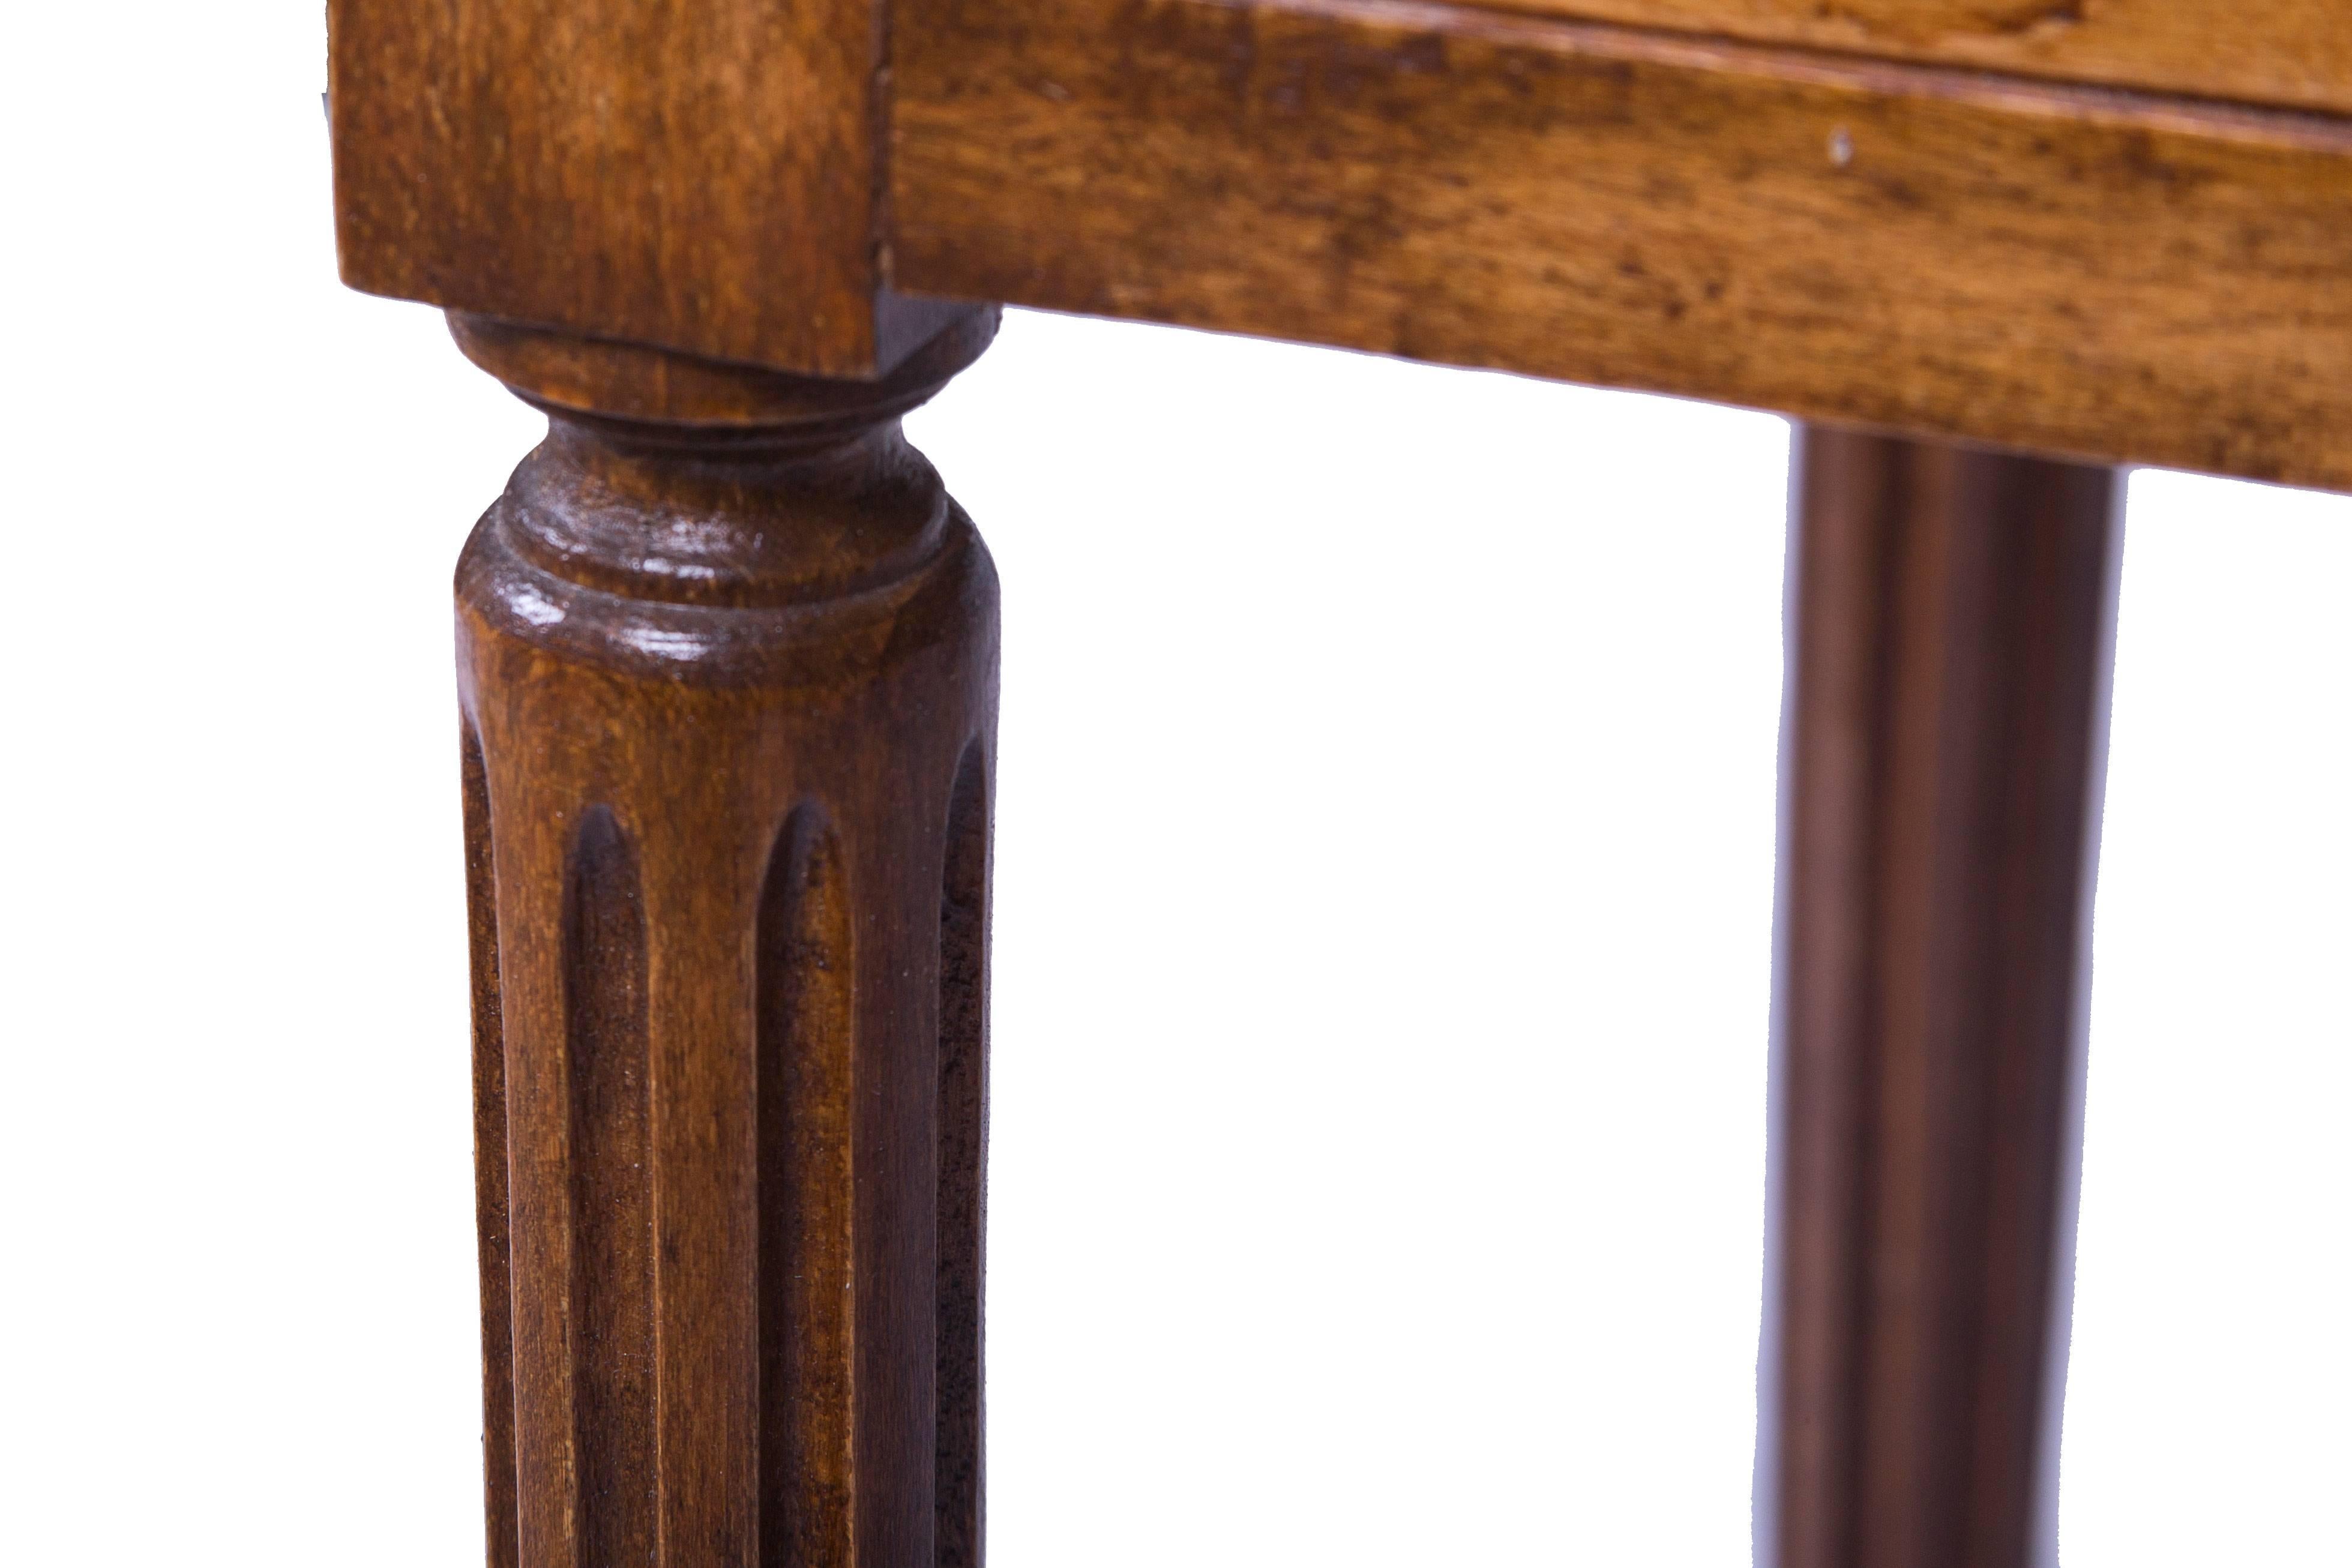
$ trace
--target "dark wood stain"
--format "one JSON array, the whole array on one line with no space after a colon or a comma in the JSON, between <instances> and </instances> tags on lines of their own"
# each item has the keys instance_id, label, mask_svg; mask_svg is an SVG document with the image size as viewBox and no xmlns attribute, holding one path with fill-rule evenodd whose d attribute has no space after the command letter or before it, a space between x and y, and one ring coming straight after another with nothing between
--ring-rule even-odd
<instances>
[{"instance_id":1,"label":"dark wood stain","mask_svg":"<svg viewBox=\"0 0 2352 1568\"><path fill-rule=\"evenodd\" d=\"M793 810L778 837L763 885L758 926L758 1131L761 1568L824 1568L854 1561L853 1436L855 1090L854 933L837 845L811 806Z\"/></svg>"},{"instance_id":2,"label":"dark wood stain","mask_svg":"<svg viewBox=\"0 0 2352 1568\"><path fill-rule=\"evenodd\" d=\"M609 810L596 805L582 814L572 853L565 894L564 988L571 1102L570 1168L573 1344L572 1350L579 1547L583 1568L635 1568L656 1563L657 1552L654 1237L651 1086L646 1020L646 946L637 858Z\"/></svg>"},{"instance_id":3,"label":"dark wood stain","mask_svg":"<svg viewBox=\"0 0 2352 1568\"><path fill-rule=\"evenodd\" d=\"M1779 1407L1765 1416L1776 1456L1779 1568L2017 1568L2046 1525L2053 1406L2063 1392L2050 1372L2070 1242L2086 936L2112 624L2117 484L2105 469L1810 427L1801 443L1789 766L1793 768L1780 1048Z\"/></svg>"},{"instance_id":4,"label":"dark wood stain","mask_svg":"<svg viewBox=\"0 0 2352 1568\"><path fill-rule=\"evenodd\" d=\"M986 758L975 741L959 767L950 807L940 911L940 985L936 1430L935 1568L981 1568L984 1531L984 1437L982 1287L984 1254L987 1116L987 1007L990 800Z\"/></svg>"}]
</instances>

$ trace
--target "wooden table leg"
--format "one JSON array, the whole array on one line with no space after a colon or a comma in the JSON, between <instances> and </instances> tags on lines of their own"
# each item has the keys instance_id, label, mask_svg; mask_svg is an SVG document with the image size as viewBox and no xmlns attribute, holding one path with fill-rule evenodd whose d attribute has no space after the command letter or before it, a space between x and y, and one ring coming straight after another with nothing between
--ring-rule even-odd
<instances>
[{"instance_id":1,"label":"wooden table leg","mask_svg":"<svg viewBox=\"0 0 2352 1568\"><path fill-rule=\"evenodd\" d=\"M2089 923L2104 758L2119 486L2112 470L1811 427L1801 434L1792 548L1793 602L1774 1113L1774 1280L1769 1291L1759 1506L1761 1560L1782 1568L2015 1568L2053 1559L2057 1422L2070 1299Z\"/></svg>"},{"instance_id":2,"label":"wooden table leg","mask_svg":"<svg viewBox=\"0 0 2352 1568\"><path fill-rule=\"evenodd\" d=\"M522 1568L976 1568L980 1561L980 1310L989 807L997 666L996 581L983 546L898 422L985 348L996 318L973 310L878 383L809 381L457 318L467 354L551 414L551 432L472 536L457 580L467 828L473 878L490 1562Z\"/></svg>"}]
</instances>

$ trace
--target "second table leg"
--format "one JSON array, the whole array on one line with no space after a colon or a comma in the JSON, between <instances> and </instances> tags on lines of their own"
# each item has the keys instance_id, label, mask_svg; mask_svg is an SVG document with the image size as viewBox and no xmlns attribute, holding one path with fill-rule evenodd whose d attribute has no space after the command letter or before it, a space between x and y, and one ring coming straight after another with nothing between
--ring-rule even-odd
<instances>
[{"instance_id":1,"label":"second table leg","mask_svg":"<svg viewBox=\"0 0 2352 1568\"><path fill-rule=\"evenodd\" d=\"M1768 1298L1759 1496L1759 1561L1783 1568L2014 1568L2053 1559L2056 1440L2071 1292L2089 929L2104 760L2121 485L2111 469L1812 427L1801 432L1797 458L1774 1092L1773 1266Z\"/></svg>"}]
</instances>

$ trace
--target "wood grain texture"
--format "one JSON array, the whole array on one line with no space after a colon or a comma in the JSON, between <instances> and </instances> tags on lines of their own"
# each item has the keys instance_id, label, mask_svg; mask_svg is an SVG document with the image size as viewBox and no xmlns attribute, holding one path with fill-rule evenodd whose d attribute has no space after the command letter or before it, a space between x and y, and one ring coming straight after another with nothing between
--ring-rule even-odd
<instances>
[{"instance_id":1,"label":"wood grain texture","mask_svg":"<svg viewBox=\"0 0 2352 1568\"><path fill-rule=\"evenodd\" d=\"M1759 1561L1779 1568L2020 1568L2053 1560L2056 1440L2071 1283L2089 925L2112 643L2118 486L2106 470L1811 428L1801 438L1792 632L1774 1145L1775 1269L1761 1439Z\"/></svg>"},{"instance_id":2,"label":"wood grain texture","mask_svg":"<svg viewBox=\"0 0 2352 1568\"><path fill-rule=\"evenodd\" d=\"M1496 9L1837 50L1916 62L1969 67L2263 104L2340 110L2352 107L2352 10L2332 0L1477 0Z\"/></svg>"},{"instance_id":3,"label":"wood grain texture","mask_svg":"<svg viewBox=\"0 0 2352 1568\"><path fill-rule=\"evenodd\" d=\"M551 415L551 431L468 541L457 584L477 940L478 1060L493 1563L529 1568L979 1567L977 1535L953 1521L977 1521L978 1206L984 1075L986 782L992 758L997 655L994 572L971 524L899 432L898 417L972 359L994 331L993 311L972 311L879 382L847 383L645 361L658 354L461 322L467 351ZM510 1302L510 1340L488 1332L499 1282Z\"/></svg>"},{"instance_id":4,"label":"wood grain texture","mask_svg":"<svg viewBox=\"0 0 2352 1568\"><path fill-rule=\"evenodd\" d=\"M913 290L1212 328L1729 402L1879 428L2341 488L2352 482L2352 130L2343 122L1411 5L1346 1L1243 7L1195 0L902 0L897 23L896 281Z\"/></svg>"},{"instance_id":5,"label":"wood grain texture","mask_svg":"<svg viewBox=\"0 0 2352 1568\"><path fill-rule=\"evenodd\" d=\"M876 0L797 0L789 6L729 0L689 5L646 5L640 0L331 0L329 59L339 247L345 281L371 292L821 375L862 376L885 371L943 325L937 305L898 298L882 287L879 250L885 229L879 148L887 97L886 20Z\"/></svg>"}]
</instances>

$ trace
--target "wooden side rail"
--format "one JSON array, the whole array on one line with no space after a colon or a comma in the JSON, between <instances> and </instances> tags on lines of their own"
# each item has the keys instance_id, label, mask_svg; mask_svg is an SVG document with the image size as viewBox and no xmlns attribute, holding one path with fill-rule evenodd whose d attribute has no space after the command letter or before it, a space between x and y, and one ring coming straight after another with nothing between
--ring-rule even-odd
<instances>
[{"instance_id":1,"label":"wooden side rail","mask_svg":"<svg viewBox=\"0 0 2352 1568\"><path fill-rule=\"evenodd\" d=\"M1927 63L2175 92L2203 99L2294 105L2340 111L2352 108L2352 17L2330 0L2267 0L2258 7L2224 0L1843 0L1830 5L1819 0L1479 0L1496 9Z\"/></svg>"},{"instance_id":2,"label":"wooden side rail","mask_svg":"<svg viewBox=\"0 0 2352 1568\"><path fill-rule=\"evenodd\" d=\"M915 290L1311 341L1596 384L1642 388L1920 435L2352 489L2352 124L2336 116L2261 110L1394 0L900 0L893 159L893 277Z\"/></svg>"},{"instance_id":3,"label":"wooden side rail","mask_svg":"<svg viewBox=\"0 0 2352 1568\"><path fill-rule=\"evenodd\" d=\"M940 328L942 298L998 301L1283 338L1724 402L1924 437L2352 490L2352 23L2332 0L2096 0L2095 5L1864 0L1824 9L1791 0L909 0L648 7L635 0L333 0L333 107L341 266L355 286L453 308L815 375L879 375Z\"/></svg>"}]
</instances>

